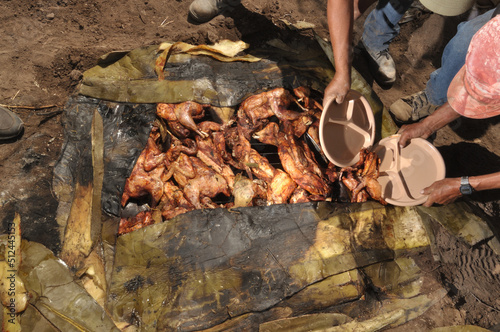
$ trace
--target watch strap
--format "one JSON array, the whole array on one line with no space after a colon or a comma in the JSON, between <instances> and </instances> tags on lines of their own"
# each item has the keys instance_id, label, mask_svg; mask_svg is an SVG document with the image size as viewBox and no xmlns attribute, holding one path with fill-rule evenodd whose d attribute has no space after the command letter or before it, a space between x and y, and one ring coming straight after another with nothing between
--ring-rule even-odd
<instances>
[{"instance_id":1,"label":"watch strap","mask_svg":"<svg viewBox=\"0 0 500 332\"><path fill-rule=\"evenodd\" d=\"M469 181L469 177L467 176L462 176L461 179L461 186L464 185L470 185Z\"/></svg>"},{"instance_id":2,"label":"watch strap","mask_svg":"<svg viewBox=\"0 0 500 332\"><path fill-rule=\"evenodd\" d=\"M472 194L473 190L474 190L472 186L470 185L468 176L463 176L461 177L460 186L460 193L463 195L468 195Z\"/></svg>"}]
</instances>

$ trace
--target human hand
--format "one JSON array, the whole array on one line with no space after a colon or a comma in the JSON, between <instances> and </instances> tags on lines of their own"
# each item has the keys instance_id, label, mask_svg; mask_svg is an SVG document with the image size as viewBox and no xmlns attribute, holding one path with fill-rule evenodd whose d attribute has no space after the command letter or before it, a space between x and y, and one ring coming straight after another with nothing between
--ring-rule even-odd
<instances>
[{"instance_id":1,"label":"human hand","mask_svg":"<svg viewBox=\"0 0 500 332\"><path fill-rule=\"evenodd\" d=\"M412 138L420 138L427 139L431 134L432 136L432 131L428 129L428 128L424 122L420 122L408 125L403 125L396 134L400 134L399 143L400 147L406 147L410 142Z\"/></svg>"},{"instance_id":2,"label":"human hand","mask_svg":"<svg viewBox=\"0 0 500 332\"><path fill-rule=\"evenodd\" d=\"M434 182L432 185L422 190L422 194L429 196L423 206L427 207L431 207L435 203L439 204L444 205L451 203L461 196L460 189L460 178L447 178Z\"/></svg>"},{"instance_id":3,"label":"human hand","mask_svg":"<svg viewBox=\"0 0 500 332\"><path fill-rule=\"evenodd\" d=\"M343 76L337 72L330 83L326 88L324 92L323 105L323 109L332 99L339 104L342 103L345 97L350 89L351 82L349 76Z\"/></svg>"}]
</instances>

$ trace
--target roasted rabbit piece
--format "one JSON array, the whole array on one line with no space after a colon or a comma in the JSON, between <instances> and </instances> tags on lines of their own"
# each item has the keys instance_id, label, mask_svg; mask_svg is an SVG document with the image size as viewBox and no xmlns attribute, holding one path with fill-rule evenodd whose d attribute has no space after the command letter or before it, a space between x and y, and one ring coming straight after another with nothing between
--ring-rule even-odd
<instances>
[{"instance_id":1,"label":"roasted rabbit piece","mask_svg":"<svg viewBox=\"0 0 500 332\"><path fill-rule=\"evenodd\" d=\"M374 152L370 152L365 149L360 151L360 159L354 166L343 168L341 171L341 180L351 193L351 202L364 202L370 198L379 201L383 206L387 204L381 196L381 185L377 180L379 173L380 158Z\"/></svg>"},{"instance_id":2,"label":"roasted rabbit piece","mask_svg":"<svg viewBox=\"0 0 500 332\"><path fill-rule=\"evenodd\" d=\"M136 216L128 218L121 218L120 221L118 231L118 235L125 234L149 225L154 224L154 220L150 211L140 211Z\"/></svg>"},{"instance_id":3,"label":"roasted rabbit piece","mask_svg":"<svg viewBox=\"0 0 500 332\"><path fill-rule=\"evenodd\" d=\"M282 204L287 203L292 194L298 186L293 179L285 172L279 169L276 169L275 175L271 182L269 183L267 192L268 204Z\"/></svg>"},{"instance_id":4,"label":"roasted rabbit piece","mask_svg":"<svg viewBox=\"0 0 500 332\"><path fill-rule=\"evenodd\" d=\"M234 158L241 161L244 170L246 171L249 178L253 179L252 173L258 178L268 183L271 182L274 177L275 173L275 168L270 164L268 160L251 147L250 143L243 135L239 135L239 139L233 148L233 154Z\"/></svg>"},{"instance_id":5,"label":"roasted rabbit piece","mask_svg":"<svg viewBox=\"0 0 500 332\"><path fill-rule=\"evenodd\" d=\"M293 134L289 134L279 130L279 126L275 123L271 122L262 130L254 134L253 137L266 144L272 144L278 146L278 154L283 168L299 186L305 189L310 193L318 197L314 197L319 200L323 199L329 194L330 190L328 185L321 175L321 171L317 165L311 157L306 155L303 147L296 139Z\"/></svg>"},{"instance_id":6,"label":"roasted rabbit piece","mask_svg":"<svg viewBox=\"0 0 500 332\"><path fill-rule=\"evenodd\" d=\"M166 121L168 126L170 130L176 137L181 138L187 138L190 134L190 130L182 125L177 118L175 111L175 104L159 103L157 106L157 115Z\"/></svg>"},{"instance_id":7,"label":"roasted rabbit piece","mask_svg":"<svg viewBox=\"0 0 500 332\"><path fill-rule=\"evenodd\" d=\"M234 201L232 204L228 204L228 208L234 208L251 206L258 205L257 200L262 200L267 201L267 195L266 190L261 182L256 179L252 180L239 173L235 177L234 187L233 191Z\"/></svg>"},{"instance_id":8,"label":"roasted rabbit piece","mask_svg":"<svg viewBox=\"0 0 500 332\"><path fill-rule=\"evenodd\" d=\"M164 220L168 220L173 218L176 216L195 209L195 207L186 199L182 190L178 187L174 185L171 181L167 181L164 185L164 195L163 195L160 203L162 216Z\"/></svg>"},{"instance_id":9,"label":"roasted rabbit piece","mask_svg":"<svg viewBox=\"0 0 500 332\"><path fill-rule=\"evenodd\" d=\"M308 192L304 189L299 187L297 187L292 194L289 200L289 202L293 204L298 203L303 203L308 202L310 201Z\"/></svg>"},{"instance_id":10,"label":"roasted rabbit piece","mask_svg":"<svg viewBox=\"0 0 500 332\"><path fill-rule=\"evenodd\" d=\"M233 189L234 183L234 173L229 165L225 163L223 156L225 149L224 142L222 141L223 137L220 132L222 126L214 122L205 121L199 124L199 126L202 130L208 134L207 137L203 138L197 135L196 140L198 149L196 154L199 159L203 161L206 165L210 167L216 172L224 177L228 184L230 189ZM218 145L214 142L214 134L216 137L216 141Z\"/></svg>"},{"instance_id":11,"label":"roasted rabbit piece","mask_svg":"<svg viewBox=\"0 0 500 332\"><path fill-rule=\"evenodd\" d=\"M301 107L309 111L322 111L322 106L319 102L312 98L310 98L311 90L307 87L302 86L294 89L293 90L293 91L295 95L298 99L296 101Z\"/></svg>"},{"instance_id":12,"label":"roasted rabbit piece","mask_svg":"<svg viewBox=\"0 0 500 332\"><path fill-rule=\"evenodd\" d=\"M293 100L293 97L288 90L281 88L277 88L272 90L255 95L249 97L240 104L240 109L243 110L254 126L261 122L263 120L275 115L280 120L297 120L303 113L290 110L288 108Z\"/></svg>"},{"instance_id":13,"label":"roasted rabbit piece","mask_svg":"<svg viewBox=\"0 0 500 332\"><path fill-rule=\"evenodd\" d=\"M151 160L161 161L165 158L154 157L156 158L147 159L147 157L152 155L155 156L155 152L149 152L150 149L157 151L156 145L153 139L149 137L147 147L141 152L131 173L125 184L124 191L122 196L121 205L124 206L130 198L141 198L147 195L150 196L151 207L155 207L163 194L163 183L161 177L165 169L163 163L155 166L151 162ZM148 166L149 172L145 169L146 161Z\"/></svg>"},{"instance_id":14,"label":"roasted rabbit piece","mask_svg":"<svg viewBox=\"0 0 500 332\"><path fill-rule=\"evenodd\" d=\"M187 101L177 104L173 104L159 103L157 106L157 115L166 120L170 127L176 134L180 134L179 138L184 138L188 136L184 130L177 125L179 124L205 138L207 134L199 130L194 120L203 118L205 114L203 105L197 103L192 101Z\"/></svg>"}]
</instances>

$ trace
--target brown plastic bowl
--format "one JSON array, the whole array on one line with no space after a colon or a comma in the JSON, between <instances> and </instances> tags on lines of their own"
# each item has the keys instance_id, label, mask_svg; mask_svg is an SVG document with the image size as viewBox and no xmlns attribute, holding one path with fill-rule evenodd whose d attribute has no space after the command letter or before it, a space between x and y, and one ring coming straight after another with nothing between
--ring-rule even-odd
<instances>
[{"instance_id":1,"label":"brown plastic bowl","mask_svg":"<svg viewBox=\"0 0 500 332\"><path fill-rule=\"evenodd\" d=\"M382 187L382 197L390 204L398 206L413 206L423 204L427 199L427 195L421 194L421 191L436 181L444 179L446 171L444 161L438 150L430 143L426 140L419 138L412 139L409 145L404 148L400 148L398 143L399 139L399 135L394 135L383 139L374 147L373 151L377 153L381 160L380 169L379 167L380 174L378 180Z\"/></svg>"},{"instance_id":2,"label":"brown plastic bowl","mask_svg":"<svg viewBox=\"0 0 500 332\"><path fill-rule=\"evenodd\" d=\"M322 149L328 159L334 164L340 167L346 167L355 164L359 159L359 155L362 148L368 148L373 145L375 134L375 123L372 109L364 96L360 93L354 90L350 90L342 104L338 104L333 100L328 103L322 113L319 128L319 136Z\"/></svg>"}]
</instances>

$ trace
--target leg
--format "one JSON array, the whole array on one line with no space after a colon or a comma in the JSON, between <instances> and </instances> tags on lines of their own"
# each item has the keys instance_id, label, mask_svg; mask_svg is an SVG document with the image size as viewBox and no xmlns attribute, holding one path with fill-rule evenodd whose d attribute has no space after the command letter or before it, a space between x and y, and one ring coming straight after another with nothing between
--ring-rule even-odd
<instances>
[{"instance_id":1,"label":"leg","mask_svg":"<svg viewBox=\"0 0 500 332\"><path fill-rule=\"evenodd\" d=\"M384 88L390 88L396 79L396 67L394 61L388 51L389 44L399 32L399 25L398 23L413 2L413 0L380 0L375 8L367 17L364 24L364 29L359 46L366 51L369 64L369 68L374 78L379 85Z\"/></svg>"},{"instance_id":2,"label":"leg","mask_svg":"<svg viewBox=\"0 0 500 332\"><path fill-rule=\"evenodd\" d=\"M439 106L443 104L447 101L447 91L450 84L455 75L462 67L465 63L466 56L470 42L475 33L486 23L491 19L494 9L493 9L469 21L463 22L458 25L457 32L455 36L448 42L443 52L441 62L441 67L431 73L430 78L426 86L425 92L430 103Z\"/></svg>"},{"instance_id":3,"label":"leg","mask_svg":"<svg viewBox=\"0 0 500 332\"><path fill-rule=\"evenodd\" d=\"M400 28L398 23L405 13L410 7L414 0L403 0L399 1L393 0L380 0L375 8L367 17L364 24L364 31L362 37L363 42L366 48L374 52L380 52L386 50L389 46L390 43L399 33Z\"/></svg>"},{"instance_id":4,"label":"leg","mask_svg":"<svg viewBox=\"0 0 500 332\"><path fill-rule=\"evenodd\" d=\"M447 91L450 84L456 74L462 67L465 63L466 56L470 42L475 33L487 22L491 19L494 9L493 9L469 21L462 22L458 26L456 35L446 45L442 55L442 66L431 73L430 78L427 83L425 90L399 99L391 105L389 109L398 121L404 122L411 121L417 121L433 113L436 109L447 101Z\"/></svg>"}]
</instances>

